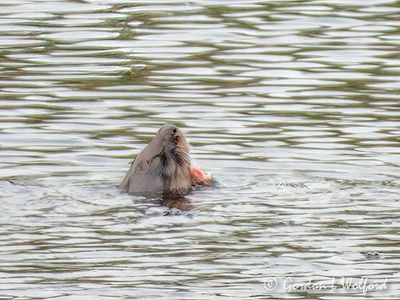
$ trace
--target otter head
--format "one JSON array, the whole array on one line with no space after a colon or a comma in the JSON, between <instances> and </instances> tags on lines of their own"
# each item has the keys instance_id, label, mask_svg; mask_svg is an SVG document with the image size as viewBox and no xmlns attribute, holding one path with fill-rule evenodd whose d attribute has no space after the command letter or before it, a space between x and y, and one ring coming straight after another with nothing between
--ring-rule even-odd
<instances>
[{"instance_id":1,"label":"otter head","mask_svg":"<svg viewBox=\"0 0 400 300\"><path fill-rule=\"evenodd\" d=\"M156 138L158 138L167 143L173 145L177 145L183 143L187 144L186 138L185 137L183 133L177 126L170 124L164 124L158 131L156 135Z\"/></svg>"},{"instance_id":2,"label":"otter head","mask_svg":"<svg viewBox=\"0 0 400 300\"><path fill-rule=\"evenodd\" d=\"M155 137L155 139L158 139L162 141L164 147L162 149L160 153L161 161L165 163L176 163L178 167L185 168L189 168L190 166L189 145L184 134L177 126L170 124L165 124L160 128Z\"/></svg>"},{"instance_id":3,"label":"otter head","mask_svg":"<svg viewBox=\"0 0 400 300\"><path fill-rule=\"evenodd\" d=\"M184 134L176 125L167 124L161 127L154 138L154 140L159 146L159 151L153 158L156 165L153 175L162 179L163 192L169 193L180 194L188 192L191 188L190 166L189 145Z\"/></svg>"},{"instance_id":4,"label":"otter head","mask_svg":"<svg viewBox=\"0 0 400 300\"><path fill-rule=\"evenodd\" d=\"M189 145L183 132L177 127L170 124L166 124L160 128L152 140L139 154L135 159L126 175L121 183L120 187L125 190L131 193L160 193L185 194L191 190L192 186L191 175L190 171L191 165L189 153Z\"/></svg>"},{"instance_id":5,"label":"otter head","mask_svg":"<svg viewBox=\"0 0 400 300\"><path fill-rule=\"evenodd\" d=\"M152 140L136 157L132 163L128 172L120 184L120 188L127 192L135 194L162 193L168 197L176 195L180 196L190 192L194 185L209 185L213 182L210 174L204 172L198 168L192 167L189 154L189 145L183 132L176 125L166 124L160 128Z\"/></svg>"}]
</instances>

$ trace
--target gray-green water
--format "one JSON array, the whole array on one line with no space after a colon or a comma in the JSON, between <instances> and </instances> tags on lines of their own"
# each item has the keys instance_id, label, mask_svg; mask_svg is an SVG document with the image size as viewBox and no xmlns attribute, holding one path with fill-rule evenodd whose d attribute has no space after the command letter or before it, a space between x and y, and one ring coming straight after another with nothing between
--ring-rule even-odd
<instances>
[{"instance_id":1,"label":"gray-green water","mask_svg":"<svg viewBox=\"0 0 400 300\"><path fill-rule=\"evenodd\" d=\"M400 290L400 218L400 107L399 103L400 43L400 6L398 1L382 0L248 1L66 0L48 1L0 0L0 299L326 299L397 298ZM179 125L186 133L192 145L192 154L198 165L214 174L220 183L217 187L193 192L187 199L192 210L182 212L162 206L156 201L122 194L116 187L128 167L131 157L145 145L161 124L169 122ZM299 282L329 282L332 277L367 277L380 282L387 278L387 289L363 294L356 291L268 291L263 284L270 276L281 282L288 276Z\"/></svg>"}]
</instances>

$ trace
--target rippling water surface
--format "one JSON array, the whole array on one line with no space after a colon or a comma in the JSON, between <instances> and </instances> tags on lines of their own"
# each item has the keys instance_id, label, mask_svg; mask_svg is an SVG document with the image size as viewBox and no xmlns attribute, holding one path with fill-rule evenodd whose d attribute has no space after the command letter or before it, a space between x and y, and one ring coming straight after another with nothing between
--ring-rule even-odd
<instances>
[{"instance_id":1,"label":"rippling water surface","mask_svg":"<svg viewBox=\"0 0 400 300\"><path fill-rule=\"evenodd\" d=\"M243 1L81 0L1 0L0 8L0 299L304 299L386 299L399 296L400 132L399 78L400 8L398 1L384 0ZM163 203L121 193L116 187L128 167L129 162L163 123L175 123L185 131L192 145L192 155L198 165L214 174L219 183L215 188L197 190L179 203ZM280 282L288 276L299 282L329 282L332 277L368 277L382 283L386 277L388 289L362 294L356 292L266 290L264 284L271 276Z\"/></svg>"}]
</instances>

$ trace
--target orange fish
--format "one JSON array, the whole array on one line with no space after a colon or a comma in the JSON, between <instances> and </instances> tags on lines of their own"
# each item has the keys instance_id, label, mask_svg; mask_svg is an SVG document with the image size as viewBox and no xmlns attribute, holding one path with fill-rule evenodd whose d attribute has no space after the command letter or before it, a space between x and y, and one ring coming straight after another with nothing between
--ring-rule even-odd
<instances>
[{"instance_id":1,"label":"orange fish","mask_svg":"<svg viewBox=\"0 0 400 300\"><path fill-rule=\"evenodd\" d=\"M195 167L191 167L190 169L190 173L193 181L195 184L206 185L210 185L211 181L212 181L212 177L210 173L202 171L200 168Z\"/></svg>"}]
</instances>

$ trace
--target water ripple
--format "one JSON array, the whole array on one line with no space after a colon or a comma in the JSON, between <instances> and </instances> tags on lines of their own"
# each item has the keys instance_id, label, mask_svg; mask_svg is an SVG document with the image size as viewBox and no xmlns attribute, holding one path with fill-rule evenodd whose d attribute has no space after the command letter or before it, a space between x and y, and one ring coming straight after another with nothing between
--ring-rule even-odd
<instances>
[{"instance_id":1,"label":"water ripple","mask_svg":"<svg viewBox=\"0 0 400 300\"><path fill-rule=\"evenodd\" d=\"M63 1L3 0L0 6L0 175L0 299L119 299L123 298L158 299L286 299L294 297L320 299L396 298L398 291L398 226L400 186L398 78L400 62L398 55L398 2L391 0L323 0L295 3L288 1L205 1L109 0ZM130 196L119 191L117 185L134 155L144 147L157 129L166 122L177 124L185 131L191 143L194 162L215 176L217 183L212 189L198 189L185 198L165 201ZM265 278L287 276L301 280L328 281L332 277L369 277L381 281L388 277L389 290L338 294L319 291L266 291L263 282Z\"/></svg>"}]
</instances>

